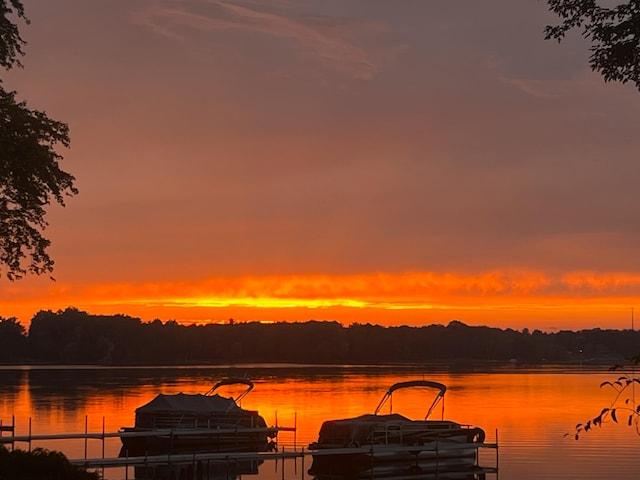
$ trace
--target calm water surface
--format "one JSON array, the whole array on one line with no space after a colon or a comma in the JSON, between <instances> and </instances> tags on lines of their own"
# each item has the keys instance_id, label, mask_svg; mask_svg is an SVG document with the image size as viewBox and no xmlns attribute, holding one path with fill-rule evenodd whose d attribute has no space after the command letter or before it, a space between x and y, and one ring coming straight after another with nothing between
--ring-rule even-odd
<instances>
[{"instance_id":1,"label":"calm water surface","mask_svg":"<svg viewBox=\"0 0 640 480\"><path fill-rule=\"evenodd\" d=\"M489 450L482 454L481 463L492 466L498 462L499 473L488 474L486 479L521 480L567 479L571 480L620 479L640 479L640 438L632 428L612 423L581 437L578 442L566 435L577 423L592 417L611 401L613 392L599 387L602 381L615 379L615 374L602 370L545 368L533 369L513 367L483 371L459 371L444 367L337 367L256 365L230 367L170 368L124 368L0 367L0 419L6 426L15 418L16 435L28 434L31 421L31 434L68 433L84 432L86 423L89 432L114 431L133 424L135 409L161 393L205 393L217 380L230 375L247 375L257 386L243 401L242 407L258 410L268 423L297 427L296 433L281 433L278 444L286 449L299 448L317 439L318 430L323 420L349 417L373 412L386 389L395 382L423 378L444 383L449 387L444 406L444 418L485 428L489 442L499 441L499 451ZM264 462L255 474L241 476L258 480L311 479L306 473L308 466L290 460L283 463ZM394 394L394 411L413 418L423 418L432 399L422 391L407 390ZM85 458L85 440L48 441L31 444L62 451L70 458ZM133 478L133 472L122 468L104 470L106 480ZM86 446L88 458L102 457L103 442L89 439ZM120 446L118 438L104 441L105 456L117 456ZM23 449L29 444L17 444Z\"/></svg>"}]
</instances>

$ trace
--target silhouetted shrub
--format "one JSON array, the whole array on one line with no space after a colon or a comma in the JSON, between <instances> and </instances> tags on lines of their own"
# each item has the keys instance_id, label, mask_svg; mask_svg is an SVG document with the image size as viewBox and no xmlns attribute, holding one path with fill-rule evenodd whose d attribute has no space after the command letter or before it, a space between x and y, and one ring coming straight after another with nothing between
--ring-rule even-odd
<instances>
[{"instance_id":1,"label":"silhouetted shrub","mask_svg":"<svg viewBox=\"0 0 640 480\"><path fill-rule=\"evenodd\" d=\"M100 480L100 475L96 472L90 472L80 467L72 465L63 453L39 448L29 452L18 449L11 451L0 444L0 480Z\"/></svg>"}]
</instances>

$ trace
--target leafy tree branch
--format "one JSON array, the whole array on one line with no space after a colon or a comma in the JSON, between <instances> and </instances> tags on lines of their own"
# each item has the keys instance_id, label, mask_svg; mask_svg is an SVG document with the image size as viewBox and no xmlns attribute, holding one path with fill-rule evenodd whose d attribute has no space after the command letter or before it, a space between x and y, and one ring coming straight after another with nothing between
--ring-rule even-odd
<instances>
[{"instance_id":1,"label":"leafy tree branch","mask_svg":"<svg viewBox=\"0 0 640 480\"><path fill-rule=\"evenodd\" d=\"M596 427L601 427L610 420L616 423L623 419L628 426L634 426L637 434L640 435L640 402L636 401L634 389L636 384L640 384L640 378L636 377L634 368L631 373L624 372L629 368L621 365L614 365L610 370L621 370L625 373L613 381L606 381L601 383L600 388L607 387L613 389L615 393L609 407L603 408L599 414L593 418L588 420L584 423L578 423L575 429L574 438L578 440L581 434L589 431ZM630 358L631 363L634 367L640 364L640 356Z\"/></svg>"},{"instance_id":2,"label":"leafy tree branch","mask_svg":"<svg viewBox=\"0 0 640 480\"><path fill-rule=\"evenodd\" d=\"M602 7L597 0L548 0L549 10L558 15L561 21L559 25L545 27L545 38L562 41L569 31L579 29L583 37L591 41L589 64L593 70L602 74L605 81L632 82L640 92L640 0L630 0L613 7Z\"/></svg>"},{"instance_id":3,"label":"leafy tree branch","mask_svg":"<svg viewBox=\"0 0 640 480\"><path fill-rule=\"evenodd\" d=\"M68 125L49 118L45 112L27 108L26 102L16 100L16 91L5 91L0 78L0 266L9 280L16 280L28 273L39 275L52 272L54 263L47 252L51 242L42 235L48 224L45 219L46 207L54 201L64 206L64 198L79 193L74 185L75 177L59 168L59 162L64 158L54 150L58 145L69 148L70 142ZM15 66L21 67L20 59L25 43L20 35L18 27L12 20L13 16L28 23L21 0L0 0L0 66L7 70Z\"/></svg>"},{"instance_id":4,"label":"leafy tree branch","mask_svg":"<svg viewBox=\"0 0 640 480\"><path fill-rule=\"evenodd\" d=\"M10 20L11 15L15 16L22 20L29 25L29 21L25 14L24 8L20 0L3 0L0 3L0 66L6 69L10 69L13 65L22 66L19 57L24 55L22 48L26 43L20 35L18 27L15 23Z\"/></svg>"}]
</instances>

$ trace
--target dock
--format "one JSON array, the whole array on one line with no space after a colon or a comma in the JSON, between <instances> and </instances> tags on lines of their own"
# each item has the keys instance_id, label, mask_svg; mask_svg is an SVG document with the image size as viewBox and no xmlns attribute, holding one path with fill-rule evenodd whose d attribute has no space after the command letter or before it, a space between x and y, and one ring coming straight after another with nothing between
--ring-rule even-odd
<instances>
[{"instance_id":1,"label":"dock","mask_svg":"<svg viewBox=\"0 0 640 480\"><path fill-rule=\"evenodd\" d=\"M258 465L270 460L281 461L284 469L284 461L292 459L302 464L301 479L305 479L305 464L311 465L312 457L320 457L326 455L345 455L362 454L374 457L383 454L390 449L384 445L366 445L355 447L314 450L297 446L295 434L298 426L289 427L277 426L262 429L274 433L286 432L294 434L293 443L278 442L277 451L235 452L182 453L170 453L159 455L135 456L124 456L112 457L106 456L104 444L106 439L134 436L164 435L183 436L207 434L216 435L226 435L256 430L243 428L233 429L165 429L148 432L127 432L123 431L109 432L104 430L105 421L103 417L103 431L89 432L86 427L88 423L85 418L85 432L45 434L32 434L31 419L29 419L29 433L25 435L15 435L15 420L9 425L0 423L0 445L13 449L16 443L26 443L31 451L33 441L40 445L49 440L84 440L84 458L69 458L71 464L85 468L104 471L108 469L123 468L125 478L147 478L144 473L142 477L129 475L129 468L145 472L158 468L162 468L186 473L186 478L197 478L188 472L208 472L212 469L227 468L227 472L246 473L257 473ZM498 432L496 431L495 443L487 442L475 444L477 465L480 450L491 449L495 450L495 467L474 467L486 473L497 473L498 459ZM437 446L394 446L393 450L413 453L417 451L434 453L437 460L438 453ZM87 456L87 442L90 440L102 442L102 456L93 458ZM468 449L468 444L460 447ZM242 472L242 468L249 469Z\"/></svg>"}]
</instances>

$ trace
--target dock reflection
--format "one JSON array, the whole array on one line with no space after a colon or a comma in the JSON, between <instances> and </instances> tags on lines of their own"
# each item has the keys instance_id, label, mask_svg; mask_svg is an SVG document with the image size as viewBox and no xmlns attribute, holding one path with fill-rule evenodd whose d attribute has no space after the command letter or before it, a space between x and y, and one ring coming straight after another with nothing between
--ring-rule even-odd
<instances>
[{"instance_id":1,"label":"dock reflection","mask_svg":"<svg viewBox=\"0 0 640 480\"><path fill-rule=\"evenodd\" d=\"M139 480L234 480L244 475L258 475L259 467L264 461L257 459L234 459L230 458L225 460L199 460L190 462L156 465L138 466L134 468L134 479Z\"/></svg>"},{"instance_id":2,"label":"dock reflection","mask_svg":"<svg viewBox=\"0 0 640 480\"><path fill-rule=\"evenodd\" d=\"M314 474L305 470L297 458L288 459L285 465L282 461L272 460L264 461L260 459L230 459L224 460L197 460L186 462L140 466L134 467L134 479L139 480L239 480L246 476L261 476L257 478L269 478L280 479L285 478L323 480L485 480L488 474L496 474L496 469L476 466L456 469L448 468L423 470L410 462L400 462L393 464L386 464L384 468L363 469L356 472L352 470L326 472ZM276 468L269 473L263 469L272 470L275 461Z\"/></svg>"},{"instance_id":3,"label":"dock reflection","mask_svg":"<svg viewBox=\"0 0 640 480\"><path fill-rule=\"evenodd\" d=\"M323 475L314 477L314 480L365 480L369 479L376 480L485 480L487 472L479 470L475 471L461 471L429 472L413 473L402 469L394 473L390 473L383 475L372 475L350 476L334 476L336 475L327 476Z\"/></svg>"}]
</instances>

